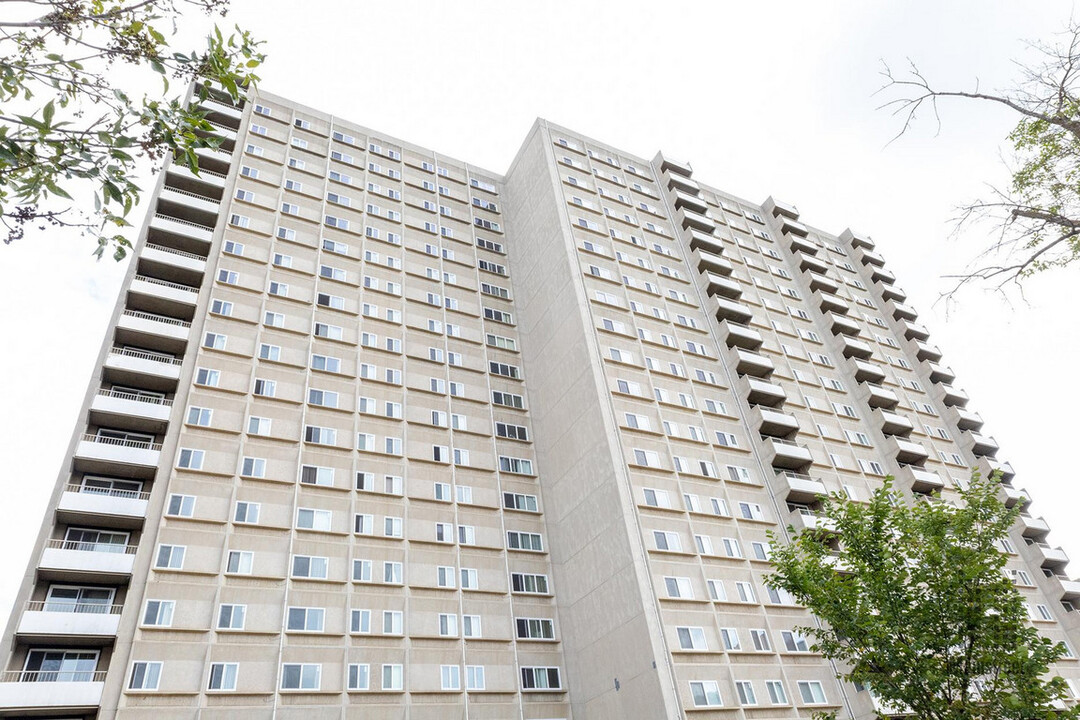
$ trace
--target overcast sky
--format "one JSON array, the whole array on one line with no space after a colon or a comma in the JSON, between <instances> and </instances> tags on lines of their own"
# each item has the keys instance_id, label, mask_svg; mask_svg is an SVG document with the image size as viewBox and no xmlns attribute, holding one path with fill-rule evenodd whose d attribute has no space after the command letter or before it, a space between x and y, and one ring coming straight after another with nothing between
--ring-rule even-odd
<instances>
[{"instance_id":1,"label":"overcast sky","mask_svg":"<svg viewBox=\"0 0 1080 720\"><path fill-rule=\"evenodd\" d=\"M1018 474L1015 483L1034 495L1033 514L1045 516L1053 529L1050 540L1080 557L1080 525L1075 520L1080 492L1066 448L1075 447L1080 388L1075 380L1079 339L1077 267L1029 283L1026 305L972 290L949 315L935 301L948 284L940 276L960 268L988 239L974 233L950 240L954 208L1007 178L999 158L1015 117L993 106L943 105L941 132L930 116L893 144L899 121L878 109L881 59L901 67L909 57L939 83L1005 89L1017 80L1013 59L1026 57L1025 40L1053 38L1074 11L1071 2L763 2L731 3L707 2L394 2L234 0L232 18L266 40L270 59L261 70L263 89L495 171L505 171L535 117L541 116L648 159L658 150L690 162L700 180L755 202L772 195L798 206L806 223L837 233L849 227L871 234L964 388ZM7 615L64 456L125 267L91 260L87 240L50 241L46 233L0 249L0 460L9 494L0 507L0 618Z\"/></svg>"}]
</instances>

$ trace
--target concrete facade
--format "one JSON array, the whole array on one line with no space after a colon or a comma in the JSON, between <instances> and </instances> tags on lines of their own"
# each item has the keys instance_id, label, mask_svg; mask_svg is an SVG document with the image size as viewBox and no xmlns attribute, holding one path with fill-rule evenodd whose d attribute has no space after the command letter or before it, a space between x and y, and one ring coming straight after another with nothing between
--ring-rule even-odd
<instances>
[{"instance_id":1,"label":"concrete facade","mask_svg":"<svg viewBox=\"0 0 1080 720\"><path fill-rule=\"evenodd\" d=\"M836 235L805 225L796 207L771 199L755 204L700 183L689 166L658 154L651 162L538 119L506 174L490 172L261 92L237 108L213 99L204 103L222 150L200 152L200 174L168 164L162 173L70 449L5 636L0 715L66 718L460 718L502 720L807 717L826 709L851 718L872 718L877 706L869 692L845 685L794 629L815 620L766 584L770 533L815 525L816 496L834 491L865 500L888 474L917 502L937 491L949 502L972 468L1006 470L1002 496L1026 509L1008 544L1009 568L1041 632L1076 647L1080 585L1065 574L1067 556L1046 542L1048 530L1004 461L869 237L849 230ZM1055 668L1068 681L1080 681L1080 665L1071 657Z\"/></svg>"}]
</instances>

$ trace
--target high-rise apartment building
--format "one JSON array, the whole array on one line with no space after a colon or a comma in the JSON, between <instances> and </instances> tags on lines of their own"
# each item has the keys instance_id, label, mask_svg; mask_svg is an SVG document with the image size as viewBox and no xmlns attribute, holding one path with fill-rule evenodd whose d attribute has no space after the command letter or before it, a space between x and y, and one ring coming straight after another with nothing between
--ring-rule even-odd
<instances>
[{"instance_id":1,"label":"high-rise apartment building","mask_svg":"<svg viewBox=\"0 0 1080 720\"><path fill-rule=\"evenodd\" d=\"M160 180L4 641L0 715L52 718L251 720L313 718L523 720L555 719L806 718L820 709L868 719L878 707L869 691L844 684L795 628L814 620L783 593L766 587L771 532L815 526L817 498L828 491L863 500L890 474L914 501L949 501L972 469L1005 471L1001 491L1010 504L1030 503L949 370L868 236L847 230L838 236L806 226L789 203L752 204L698 182L688 165L658 155L649 162L538 119L506 175L487 171L260 92L239 108L213 99L204 103L222 148L199 152L201 172L168 164ZM1077 648L1080 584L1066 578L1064 552L1047 544L1047 524L1026 513L1006 543L1010 570L1041 633ZM1080 681L1079 662L1070 656L1055 667L1064 678Z\"/></svg>"}]
</instances>

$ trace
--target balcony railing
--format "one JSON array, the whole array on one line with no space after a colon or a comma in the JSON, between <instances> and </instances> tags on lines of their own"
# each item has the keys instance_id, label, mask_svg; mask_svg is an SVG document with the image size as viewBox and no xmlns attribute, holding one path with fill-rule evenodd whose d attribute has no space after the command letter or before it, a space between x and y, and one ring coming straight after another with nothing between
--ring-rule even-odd
<instances>
[{"instance_id":1,"label":"balcony railing","mask_svg":"<svg viewBox=\"0 0 1080 720\"><path fill-rule=\"evenodd\" d=\"M163 189L168 191L174 193L210 203L216 204L220 204L220 200L202 195L193 192L180 189L166 185Z\"/></svg>"},{"instance_id":2,"label":"balcony railing","mask_svg":"<svg viewBox=\"0 0 1080 720\"><path fill-rule=\"evenodd\" d=\"M100 396L140 402L168 407L172 407L172 400L138 393L129 392L106 389L99 389L97 394Z\"/></svg>"},{"instance_id":3,"label":"balcony railing","mask_svg":"<svg viewBox=\"0 0 1080 720\"><path fill-rule=\"evenodd\" d=\"M116 605L60 600L28 601L25 607L26 611L106 615L120 615L124 605Z\"/></svg>"},{"instance_id":4,"label":"balcony railing","mask_svg":"<svg viewBox=\"0 0 1080 720\"><path fill-rule=\"evenodd\" d=\"M113 554L117 554L134 555L139 547L133 544L125 545L95 542L59 539L49 540L46 547L54 549L65 550L71 550L87 552L101 552Z\"/></svg>"},{"instance_id":5,"label":"balcony railing","mask_svg":"<svg viewBox=\"0 0 1080 720\"><path fill-rule=\"evenodd\" d=\"M128 348L113 347L110 351L110 355L118 355L153 361L171 365L181 365L183 360L152 352L135 350Z\"/></svg>"},{"instance_id":6,"label":"balcony railing","mask_svg":"<svg viewBox=\"0 0 1080 720\"><path fill-rule=\"evenodd\" d=\"M198 293L198 288L178 283L158 279L142 275L136 275L133 279L145 282L187 292L194 293Z\"/></svg>"},{"instance_id":7,"label":"balcony railing","mask_svg":"<svg viewBox=\"0 0 1080 720\"><path fill-rule=\"evenodd\" d=\"M191 326L190 322L168 317L140 311L125 309L122 314L125 316L153 321L177 326L187 328Z\"/></svg>"},{"instance_id":8,"label":"balcony railing","mask_svg":"<svg viewBox=\"0 0 1080 720\"><path fill-rule=\"evenodd\" d=\"M104 682L107 671L57 670L48 671L0 671L0 682L12 683L55 682Z\"/></svg>"},{"instance_id":9,"label":"balcony railing","mask_svg":"<svg viewBox=\"0 0 1080 720\"><path fill-rule=\"evenodd\" d=\"M160 213L155 213L153 217L160 219L203 230L209 232L214 232L214 227L208 226ZM224 176L204 170L200 170L201 173L205 173L218 175L223 178Z\"/></svg>"},{"instance_id":10,"label":"balcony railing","mask_svg":"<svg viewBox=\"0 0 1080 720\"><path fill-rule=\"evenodd\" d=\"M143 248L176 255L187 258L205 262L208 258L205 256L196 254L158 245L148 243Z\"/></svg>"},{"instance_id":11,"label":"balcony railing","mask_svg":"<svg viewBox=\"0 0 1080 720\"><path fill-rule=\"evenodd\" d=\"M83 441L109 445L151 450L160 451L162 446L158 443L147 441L117 438L96 435L92 433L84 433L82 437Z\"/></svg>"},{"instance_id":12,"label":"balcony railing","mask_svg":"<svg viewBox=\"0 0 1080 720\"><path fill-rule=\"evenodd\" d=\"M149 492L134 491L111 488L99 488L91 486L75 484L68 484L65 489L67 492L127 499L144 500L148 500L150 496Z\"/></svg>"}]
</instances>

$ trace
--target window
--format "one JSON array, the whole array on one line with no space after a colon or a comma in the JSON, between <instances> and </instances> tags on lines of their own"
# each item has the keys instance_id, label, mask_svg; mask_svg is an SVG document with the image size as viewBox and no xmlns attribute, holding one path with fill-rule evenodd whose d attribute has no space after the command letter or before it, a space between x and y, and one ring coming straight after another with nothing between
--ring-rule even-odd
<instances>
[{"instance_id":1,"label":"window","mask_svg":"<svg viewBox=\"0 0 1080 720\"><path fill-rule=\"evenodd\" d=\"M522 689L528 690L561 689L561 683L560 670L556 667L521 667L521 673Z\"/></svg>"},{"instance_id":2,"label":"window","mask_svg":"<svg viewBox=\"0 0 1080 720\"><path fill-rule=\"evenodd\" d=\"M464 568L460 569L461 589L478 589L478 571L475 569Z\"/></svg>"},{"instance_id":3,"label":"window","mask_svg":"<svg viewBox=\"0 0 1080 720\"><path fill-rule=\"evenodd\" d=\"M246 616L246 605L226 604L222 604L219 609L217 628L227 630L243 630Z\"/></svg>"},{"instance_id":4,"label":"window","mask_svg":"<svg viewBox=\"0 0 1080 720\"><path fill-rule=\"evenodd\" d=\"M296 528L301 529L324 531L330 531L332 522L332 512L328 510L324 510L308 508L298 508L296 516Z\"/></svg>"},{"instance_id":5,"label":"window","mask_svg":"<svg viewBox=\"0 0 1080 720\"><path fill-rule=\"evenodd\" d=\"M718 683L714 681L694 681L690 683L691 694L693 701L695 707L722 706L722 701L719 689Z\"/></svg>"},{"instance_id":6,"label":"window","mask_svg":"<svg viewBox=\"0 0 1080 720\"><path fill-rule=\"evenodd\" d=\"M236 505L234 516L234 522L248 524L257 524L259 519L260 504L251 502L238 501Z\"/></svg>"},{"instance_id":7,"label":"window","mask_svg":"<svg viewBox=\"0 0 1080 720\"><path fill-rule=\"evenodd\" d=\"M546 575L517 573L512 573L511 578L512 589L514 593L531 594L548 594L548 579Z\"/></svg>"},{"instance_id":8,"label":"window","mask_svg":"<svg viewBox=\"0 0 1080 720\"><path fill-rule=\"evenodd\" d=\"M368 690L370 681L370 669L368 664L348 664L348 673L347 690Z\"/></svg>"},{"instance_id":9,"label":"window","mask_svg":"<svg viewBox=\"0 0 1080 720\"><path fill-rule=\"evenodd\" d=\"M479 615L462 615L462 623L463 637L468 638L477 638L482 637L481 619Z\"/></svg>"},{"instance_id":10,"label":"window","mask_svg":"<svg viewBox=\"0 0 1080 720\"><path fill-rule=\"evenodd\" d=\"M737 651L741 649L741 645L737 629L735 628L721 628L720 632L722 643L725 649L729 651Z\"/></svg>"},{"instance_id":11,"label":"window","mask_svg":"<svg viewBox=\"0 0 1080 720\"><path fill-rule=\"evenodd\" d=\"M693 599L694 595L690 579L687 577L665 577L664 580L666 589L669 597L676 598Z\"/></svg>"},{"instance_id":12,"label":"window","mask_svg":"<svg viewBox=\"0 0 1080 720\"><path fill-rule=\"evenodd\" d=\"M287 664L282 665L281 690L319 690L321 682L321 664Z\"/></svg>"},{"instance_id":13,"label":"window","mask_svg":"<svg viewBox=\"0 0 1080 720\"><path fill-rule=\"evenodd\" d=\"M771 703L775 705L784 705L788 704L788 699L782 682L778 680L766 681L766 687L768 691Z\"/></svg>"},{"instance_id":14,"label":"window","mask_svg":"<svg viewBox=\"0 0 1080 720\"><path fill-rule=\"evenodd\" d=\"M740 704L746 706L752 706L757 704L752 682L748 681L736 681L735 684Z\"/></svg>"},{"instance_id":15,"label":"window","mask_svg":"<svg viewBox=\"0 0 1080 720\"><path fill-rule=\"evenodd\" d=\"M237 685L238 663L212 663L210 667L208 690L225 691L231 691L235 690Z\"/></svg>"},{"instance_id":16,"label":"window","mask_svg":"<svg viewBox=\"0 0 1080 720\"><path fill-rule=\"evenodd\" d=\"M798 688L803 702L807 704L825 704L826 698L821 683L817 681L798 681Z\"/></svg>"},{"instance_id":17,"label":"window","mask_svg":"<svg viewBox=\"0 0 1080 720\"><path fill-rule=\"evenodd\" d=\"M442 690L460 690L461 686L460 667L456 665L440 665L441 683Z\"/></svg>"},{"instance_id":18,"label":"window","mask_svg":"<svg viewBox=\"0 0 1080 720\"><path fill-rule=\"evenodd\" d=\"M159 661L148 662L144 661L137 661L132 664L132 669L128 687L129 690L158 690L163 663Z\"/></svg>"},{"instance_id":19,"label":"window","mask_svg":"<svg viewBox=\"0 0 1080 720\"><path fill-rule=\"evenodd\" d=\"M516 626L517 638L522 639L544 639L549 640L554 639L554 633L553 620L549 619L523 618L516 618L515 621Z\"/></svg>"},{"instance_id":20,"label":"window","mask_svg":"<svg viewBox=\"0 0 1080 720\"><path fill-rule=\"evenodd\" d=\"M403 613L400 611L383 611L383 634L392 635L403 635Z\"/></svg>"},{"instance_id":21,"label":"window","mask_svg":"<svg viewBox=\"0 0 1080 720\"><path fill-rule=\"evenodd\" d=\"M512 549L534 551L538 552L543 551L543 543L542 536L537 533L533 533L513 531L507 531L507 548Z\"/></svg>"},{"instance_id":22,"label":"window","mask_svg":"<svg viewBox=\"0 0 1080 720\"><path fill-rule=\"evenodd\" d=\"M159 545L155 560L155 567L159 569L166 569L177 570L182 569L186 550L185 546L167 545Z\"/></svg>"},{"instance_id":23,"label":"window","mask_svg":"<svg viewBox=\"0 0 1080 720\"><path fill-rule=\"evenodd\" d=\"M355 633L366 634L371 632L371 611L367 609L353 609L350 613L350 632Z\"/></svg>"},{"instance_id":24,"label":"window","mask_svg":"<svg viewBox=\"0 0 1080 720\"><path fill-rule=\"evenodd\" d=\"M266 464L266 460L262 458L245 457L242 459L241 476L260 478L265 477Z\"/></svg>"},{"instance_id":25,"label":"window","mask_svg":"<svg viewBox=\"0 0 1080 720\"><path fill-rule=\"evenodd\" d=\"M471 691L474 690L485 690L485 668L481 665L468 665L466 668L466 689Z\"/></svg>"},{"instance_id":26,"label":"window","mask_svg":"<svg viewBox=\"0 0 1080 720\"><path fill-rule=\"evenodd\" d=\"M446 637L457 637L457 621L458 619L456 614L449 614L443 613L439 615L439 635Z\"/></svg>"},{"instance_id":27,"label":"window","mask_svg":"<svg viewBox=\"0 0 1080 720\"><path fill-rule=\"evenodd\" d=\"M810 652L809 647L805 637L798 633L791 631L782 631L781 636L785 649L789 652Z\"/></svg>"},{"instance_id":28,"label":"window","mask_svg":"<svg viewBox=\"0 0 1080 720\"><path fill-rule=\"evenodd\" d=\"M155 600L147 600L142 621L145 626L166 627L171 626L175 605L175 601Z\"/></svg>"},{"instance_id":29,"label":"window","mask_svg":"<svg viewBox=\"0 0 1080 720\"><path fill-rule=\"evenodd\" d=\"M292 562L292 577L301 578L326 579L328 574L328 558L312 556L294 555Z\"/></svg>"},{"instance_id":30,"label":"window","mask_svg":"<svg viewBox=\"0 0 1080 720\"><path fill-rule=\"evenodd\" d=\"M770 644L766 630L762 629L752 629L749 631L754 647L754 649L760 652L767 652L771 650Z\"/></svg>"},{"instance_id":31,"label":"window","mask_svg":"<svg viewBox=\"0 0 1080 720\"><path fill-rule=\"evenodd\" d=\"M322 632L324 628L325 611L323 608L289 607L287 611L287 630L293 631L316 632Z\"/></svg>"},{"instance_id":32,"label":"window","mask_svg":"<svg viewBox=\"0 0 1080 720\"><path fill-rule=\"evenodd\" d=\"M253 552L245 551L229 551L227 558L226 572L236 574L251 574L253 566Z\"/></svg>"},{"instance_id":33,"label":"window","mask_svg":"<svg viewBox=\"0 0 1080 720\"><path fill-rule=\"evenodd\" d=\"M676 629L679 640L680 648L686 650L708 650L703 628L701 627L679 627Z\"/></svg>"},{"instance_id":34,"label":"window","mask_svg":"<svg viewBox=\"0 0 1080 720\"><path fill-rule=\"evenodd\" d=\"M403 687L403 666L400 664L384 664L382 667L382 690L402 691Z\"/></svg>"},{"instance_id":35,"label":"window","mask_svg":"<svg viewBox=\"0 0 1080 720\"><path fill-rule=\"evenodd\" d=\"M169 498L168 507L166 513L168 516L189 518L193 516L196 497L188 495L172 494Z\"/></svg>"}]
</instances>

